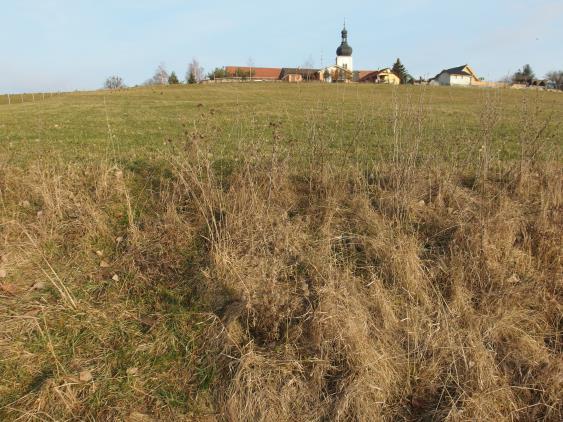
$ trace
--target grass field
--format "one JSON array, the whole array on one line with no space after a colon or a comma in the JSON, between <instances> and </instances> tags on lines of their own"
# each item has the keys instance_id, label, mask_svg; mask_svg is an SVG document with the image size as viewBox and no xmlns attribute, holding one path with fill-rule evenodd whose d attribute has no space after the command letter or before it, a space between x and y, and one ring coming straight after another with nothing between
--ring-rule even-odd
<instances>
[{"instance_id":1,"label":"grass field","mask_svg":"<svg viewBox=\"0 0 563 422\"><path fill-rule=\"evenodd\" d=\"M284 421L345 420L561 420L563 409L563 329L562 200L563 94L549 92L351 85L224 84L73 93L14 101L0 98L0 420L92 420L162 421L175 420Z\"/></svg>"},{"instance_id":2,"label":"grass field","mask_svg":"<svg viewBox=\"0 0 563 422\"><path fill-rule=\"evenodd\" d=\"M313 130L333 152L355 151L364 159L388 159L392 153L394 140L393 121L404 125L416 125L421 147L444 156L468 153L478 137L484 118L496 118L492 143L502 159L519 157L517 139L522 123L531 120L560 122L563 114L563 100L559 93L524 93L507 90L470 90L443 88L403 87L394 91L385 86L345 85L328 86L316 85L289 86L285 84L241 85L223 84L218 86L172 87L119 91L63 94L34 102L16 103L0 108L0 134L3 152L19 163L36 159L38 155L60 157L64 160L97 160L103 157L126 160L160 157L167 141L180 142L197 132L208 136L213 152L223 157L235 157L257 140L272 140L272 124L278 125L277 131L286 143L293 143L292 149L309 148Z\"/></svg>"}]
</instances>

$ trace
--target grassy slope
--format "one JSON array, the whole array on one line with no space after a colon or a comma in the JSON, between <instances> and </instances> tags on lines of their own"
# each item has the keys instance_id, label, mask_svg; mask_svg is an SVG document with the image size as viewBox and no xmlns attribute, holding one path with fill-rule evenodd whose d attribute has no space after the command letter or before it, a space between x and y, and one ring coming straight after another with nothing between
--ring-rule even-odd
<instances>
[{"instance_id":1,"label":"grassy slope","mask_svg":"<svg viewBox=\"0 0 563 422\"><path fill-rule=\"evenodd\" d=\"M40 153L69 159L97 159L108 155L113 158L150 157L159 154L165 141L183 139L184 125L190 130L212 131L214 148L218 152L226 150L232 153L237 144L247 138L266 137L270 135L270 123L281 122L283 134L290 140L303 144L313 123L325 130L324 134L334 147L340 148L354 142L375 155L392 141L391 123L396 113L417 114L422 109L427 141L442 148L456 148L479 130L482 114L492 100L500 109L501 118L494 139L504 157L514 156L514 139L527 101L529 110L535 106L541 107L541 118L551 114L560 121L563 114L563 97L558 93L525 93L506 90L500 91L407 87L396 90L389 87L356 85L342 86L300 85L232 85L137 89L123 91L65 94L34 103L14 104L0 108L0 136L3 152L11 154L14 160L32 160ZM109 142L108 123L111 130L113 142Z\"/></svg>"},{"instance_id":2,"label":"grassy slope","mask_svg":"<svg viewBox=\"0 0 563 422\"><path fill-rule=\"evenodd\" d=\"M0 324L0 419L180 420L201 417L236 420L398 419L558 419L561 411L561 168L563 98L560 94L435 88L351 86L224 85L67 94L40 102L0 106L1 207Z\"/></svg>"}]
</instances>

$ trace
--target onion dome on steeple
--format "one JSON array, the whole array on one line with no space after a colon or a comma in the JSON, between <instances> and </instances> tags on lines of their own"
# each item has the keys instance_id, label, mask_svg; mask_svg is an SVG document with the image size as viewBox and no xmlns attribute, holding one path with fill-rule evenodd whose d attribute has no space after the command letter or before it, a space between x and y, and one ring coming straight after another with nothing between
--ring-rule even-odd
<instances>
[{"instance_id":1,"label":"onion dome on steeple","mask_svg":"<svg viewBox=\"0 0 563 422\"><path fill-rule=\"evenodd\" d=\"M352 56L353 49L352 48L348 43L348 32L344 24L344 27L341 34L342 34L342 41L340 46L338 47L337 52L337 56Z\"/></svg>"}]
</instances>

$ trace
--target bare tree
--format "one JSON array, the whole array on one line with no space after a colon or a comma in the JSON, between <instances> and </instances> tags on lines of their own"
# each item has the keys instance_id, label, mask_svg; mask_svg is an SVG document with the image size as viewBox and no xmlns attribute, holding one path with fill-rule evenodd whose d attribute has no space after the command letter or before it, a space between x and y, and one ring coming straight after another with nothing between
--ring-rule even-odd
<instances>
[{"instance_id":1,"label":"bare tree","mask_svg":"<svg viewBox=\"0 0 563 422\"><path fill-rule=\"evenodd\" d=\"M513 80L513 75L509 74L505 75L505 76L498 80L498 82L508 85L512 84Z\"/></svg>"},{"instance_id":2,"label":"bare tree","mask_svg":"<svg viewBox=\"0 0 563 422\"><path fill-rule=\"evenodd\" d=\"M123 80L120 76L116 75L114 75L107 78L104 84L104 88L107 89L117 89L124 88L125 86Z\"/></svg>"},{"instance_id":3,"label":"bare tree","mask_svg":"<svg viewBox=\"0 0 563 422\"><path fill-rule=\"evenodd\" d=\"M204 79L204 70L197 59L193 58L191 62L189 63L188 68L186 75L186 81L189 83L198 83Z\"/></svg>"},{"instance_id":4,"label":"bare tree","mask_svg":"<svg viewBox=\"0 0 563 422\"><path fill-rule=\"evenodd\" d=\"M306 69L310 69L314 68L315 64L314 60L311 54L309 56L304 62L302 66L302 68Z\"/></svg>"},{"instance_id":5,"label":"bare tree","mask_svg":"<svg viewBox=\"0 0 563 422\"><path fill-rule=\"evenodd\" d=\"M145 85L164 85L168 84L169 75L163 63L161 63L157 68L155 71L154 75L150 79L145 82Z\"/></svg>"},{"instance_id":6,"label":"bare tree","mask_svg":"<svg viewBox=\"0 0 563 422\"><path fill-rule=\"evenodd\" d=\"M547 79L555 84L555 88L561 90L563 90L563 71L551 71L546 74L546 79Z\"/></svg>"}]
</instances>

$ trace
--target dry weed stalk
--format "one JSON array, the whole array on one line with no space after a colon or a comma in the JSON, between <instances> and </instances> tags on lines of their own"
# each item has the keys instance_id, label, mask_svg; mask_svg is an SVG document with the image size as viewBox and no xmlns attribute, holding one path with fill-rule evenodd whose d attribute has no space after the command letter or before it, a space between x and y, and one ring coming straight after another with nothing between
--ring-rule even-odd
<instances>
[{"instance_id":1,"label":"dry weed stalk","mask_svg":"<svg viewBox=\"0 0 563 422\"><path fill-rule=\"evenodd\" d=\"M168 175L152 167L118 170L107 163L90 167L72 165L48 169L37 163L26 174L9 166L2 167L2 266L22 296L0 295L0 357L0 368L8 373L0 383L0 415L6 419L58 419L113 420L152 414L155 419L276 420L560 420L562 411L562 310L562 174L557 162L540 161L538 152L549 131L536 127L534 147L523 147L517 173L493 158L497 100L483 116L482 154L466 163L446 164L424 152L426 111L424 93L395 106L393 161L355 162L347 151L339 163L323 144L326 133L320 124L311 129L312 155L305 157L291 147L276 123L269 128L274 144L264 135L228 173L218 166L197 126L187 139L185 156L168 156ZM36 264L44 257L58 276L52 281L60 296L29 290L29 283L46 276ZM101 266L98 250L108 265Z\"/></svg>"},{"instance_id":2,"label":"dry weed stalk","mask_svg":"<svg viewBox=\"0 0 563 422\"><path fill-rule=\"evenodd\" d=\"M232 175L227 189L212 182L204 173L206 206L200 210L214 231L209 237L211 258L206 280L213 294L210 304L221 318L223 339L209 344L224 356L223 378L217 379L216 401L223 404L227 420L349 420L369 420L428 417L451 420L525 418L557 419L562 408L555 386L560 384L559 346L543 336L559 338L557 316L561 309L559 275L561 267L557 243L561 240L560 218L551 212L548 223L537 219L543 206L528 196L524 201L507 191L503 182L490 177L491 161L482 159L479 168L479 184L468 189L461 178L445 169L420 169L407 160L408 170L379 166L377 174L412 174L410 189L401 190L400 207L395 196L385 211L387 190L397 190L397 184L367 184L363 175L323 164L304 179L287 167L273 186L269 172L251 165ZM520 243L531 235L530 227L547 223L553 233L543 249L530 249ZM537 189L560 190L559 172L552 168L547 179L535 179ZM428 202L420 202L420 192L431 192ZM428 170L440 172L441 178L428 177ZM217 291L223 291L223 303L217 301ZM190 180L202 180L195 175L191 168ZM539 262L551 262L549 270Z\"/></svg>"}]
</instances>

